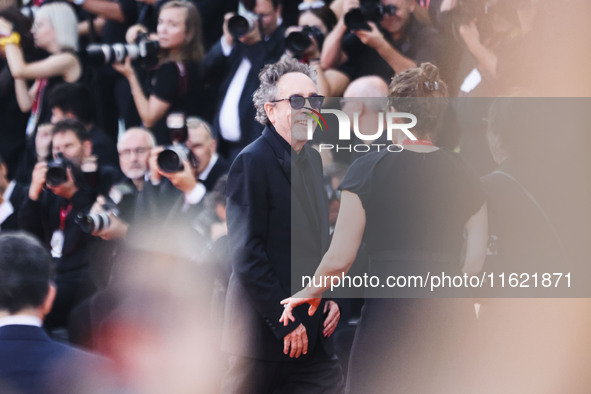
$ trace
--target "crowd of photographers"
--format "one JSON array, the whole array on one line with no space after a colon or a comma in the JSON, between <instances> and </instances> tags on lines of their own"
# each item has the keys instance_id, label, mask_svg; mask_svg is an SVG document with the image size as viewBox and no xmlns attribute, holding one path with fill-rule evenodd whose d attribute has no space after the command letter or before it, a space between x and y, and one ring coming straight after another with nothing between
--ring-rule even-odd
<instances>
[{"instance_id":1,"label":"crowd of photographers","mask_svg":"<svg viewBox=\"0 0 591 394\"><path fill-rule=\"evenodd\" d=\"M225 234L225 175L237 154L260 135L264 126L256 122L252 96L259 85L258 75L263 66L288 55L312 66L317 73L319 93L327 97L385 97L392 76L428 61L438 66L454 97L490 97L507 95L518 88L528 96L588 96L589 79L581 67L589 62L579 61L564 73L564 63L581 53L581 46L562 45L584 35L573 27L565 32L548 31L549 24L577 19L576 7L538 0L420 0L247 1L105 0L37 1L5 0L0 5L0 232L22 229L36 236L50 251L56 265L57 298L44 326L58 336L66 334L70 341L92 348L96 346L94 323L89 318L108 308L108 296L131 249L164 253L212 267L215 280L209 283L215 303L220 303L230 271ZM485 125L479 135L451 135L443 144L452 149L461 145L463 155L483 176L495 167L491 155L483 154ZM353 157L345 152L328 157L327 195L334 207L332 225L338 212L338 180ZM359 311L353 305L352 321ZM559 81L552 76L567 74Z\"/></svg>"}]
</instances>

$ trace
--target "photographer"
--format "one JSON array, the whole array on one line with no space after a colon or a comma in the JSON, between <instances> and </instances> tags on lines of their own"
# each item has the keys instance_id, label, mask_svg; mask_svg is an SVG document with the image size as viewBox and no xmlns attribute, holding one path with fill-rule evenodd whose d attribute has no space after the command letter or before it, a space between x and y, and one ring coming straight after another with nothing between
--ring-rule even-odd
<instances>
[{"instance_id":1,"label":"photographer","mask_svg":"<svg viewBox=\"0 0 591 394\"><path fill-rule=\"evenodd\" d=\"M92 231L92 236L97 236L105 240L122 239L127 235L128 227L134 221L137 193L142 191L145 182L149 174L149 161L150 153L155 145L154 136L149 132L140 128L131 128L120 137L117 147L119 153L121 170L127 179L113 188L120 188L116 193L121 196L122 192L132 195L129 199L127 194L115 199L126 199L124 204L116 202L119 213L117 216L112 212L108 211L108 224ZM99 196L90 213L100 213L106 211L103 207L106 201L104 196ZM109 197L114 191L110 190Z\"/></svg>"},{"instance_id":2,"label":"photographer","mask_svg":"<svg viewBox=\"0 0 591 394\"><path fill-rule=\"evenodd\" d=\"M95 122L95 110L96 106L93 100L90 90L82 84L63 83L58 86L49 93L49 104L52 114L51 122L54 124L64 119L74 119L82 122L90 133L92 145L92 153L98 157L98 162L99 166L108 165L117 168L119 163L115 141L107 136L103 130Z\"/></svg>"},{"instance_id":3,"label":"photographer","mask_svg":"<svg viewBox=\"0 0 591 394\"><path fill-rule=\"evenodd\" d=\"M224 33L218 42L207 53L204 60L205 76L208 86L215 98L214 118L212 122L214 134L218 142L218 152L230 163L244 147L253 141L260 135L262 128L254 119L255 111L252 101L252 95L259 85L258 74L263 66L277 61L285 52L284 38L285 28L280 23L282 8L279 0L255 0L254 8L245 13L243 22L248 25L246 29L233 29L230 22L236 20L234 12L226 14L223 27Z\"/></svg>"},{"instance_id":4,"label":"photographer","mask_svg":"<svg viewBox=\"0 0 591 394\"><path fill-rule=\"evenodd\" d=\"M91 207L99 190L108 191L117 178L107 171L102 170L86 173L89 180L96 179L95 187L91 187L84 178L81 168L88 161L92 147L88 131L80 122L65 119L54 126L52 141L53 162L40 161L35 166L30 187L19 214L19 227L35 235L49 247L56 264L56 283L58 291L53 310L46 320L46 325L49 329L65 326L70 310L79 302L90 295L96 288L96 281L101 279L94 275L103 275L94 271L103 267L92 267L92 261L100 244L99 240L82 231L76 220L79 214L85 214Z\"/></svg>"},{"instance_id":5,"label":"photographer","mask_svg":"<svg viewBox=\"0 0 591 394\"><path fill-rule=\"evenodd\" d=\"M365 75L378 75L388 82L394 75L427 61L439 64L442 58L441 53L443 49L437 32L433 28L423 25L415 19L412 13L416 5L415 0L387 0L362 2L359 9L359 2L352 0L345 5L347 12L341 17L333 30L326 38L321 57L321 64L324 69L334 68L337 70L326 75L333 95L341 95L350 81ZM347 26L346 21L354 18L347 17L353 11L357 14L359 21L355 25Z\"/></svg>"},{"instance_id":6,"label":"photographer","mask_svg":"<svg viewBox=\"0 0 591 394\"><path fill-rule=\"evenodd\" d=\"M285 44L287 53L303 62L311 65L317 73L319 93L325 96L331 96L328 83L325 76L325 73L320 64L320 56L324 40L326 36L333 28L337 22L336 16L329 7L322 2L314 3L309 3L303 2L299 6L300 13L298 19L298 26L286 28L286 33Z\"/></svg>"},{"instance_id":7,"label":"photographer","mask_svg":"<svg viewBox=\"0 0 591 394\"><path fill-rule=\"evenodd\" d=\"M172 112L183 112L187 114L194 114L204 108L202 104L203 98L202 82L200 75L200 62L203 56L203 49L201 39L201 19L195 6L188 2L171 1L162 6L157 30L158 42L160 48L158 64L155 70L148 70L148 77L140 80L131 64L131 60L128 56L123 64L117 63L112 66L128 79L136 109L144 126L152 131L158 144L167 144L171 142L166 126L166 116ZM131 27L128 36L132 36L140 30L136 27ZM134 42L136 37L130 37Z\"/></svg>"}]
</instances>

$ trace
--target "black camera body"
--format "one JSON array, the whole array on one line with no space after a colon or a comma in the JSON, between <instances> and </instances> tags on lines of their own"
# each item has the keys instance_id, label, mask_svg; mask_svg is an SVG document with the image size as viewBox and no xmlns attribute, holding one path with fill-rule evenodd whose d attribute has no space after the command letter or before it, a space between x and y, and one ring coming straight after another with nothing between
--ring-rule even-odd
<instances>
[{"instance_id":1,"label":"black camera body","mask_svg":"<svg viewBox=\"0 0 591 394\"><path fill-rule=\"evenodd\" d=\"M124 62L125 58L129 56L133 60L142 60L146 62L151 62L157 59L157 55L160 47L158 40L150 40L146 33L138 33L135 44L120 43L108 44L92 44L87 47L85 53L86 59L93 64L107 64L120 63Z\"/></svg>"},{"instance_id":2,"label":"black camera body","mask_svg":"<svg viewBox=\"0 0 591 394\"><path fill-rule=\"evenodd\" d=\"M121 183L112 186L107 197L105 202L101 207L103 211L96 213L90 213L86 215L79 214L76 221L84 233L90 233L108 228L110 226L111 222L109 214L112 213L119 217L122 212L128 212L134 203L133 197L135 194L133 187L125 183Z\"/></svg>"},{"instance_id":3,"label":"black camera body","mask_svg":"<svg viewBox=\"0 0 591 394\"><path fill-rule=\"evenodd\" d=\"M157 159L158 167L163 171L170 173L180 172L184 170L183 162L186 160L190 163L193 168L197 168L199 164L197 157L193 153L186 145L179 143L167 146L159 153Z\"/></svg>"},{"instance_id":4,"label":"black camera body","mask_svg":"<svg viewBox=\"0 0 591 394\"><path fill-rule=\"evenodd\" d=\"M69 160L64 157L62 153L58 153L57 158L52 161L48 163L46 175L46 184L53 187L58 186L64 183L68 180L67 173L67 168L72 168L72 164Z\"/></svg>"},{"instance_id":5,"label":"black camera body","mask_svg":"<svg viewBox=\"0 0 591 394\"><path fill-rule=\"evenodd\" d=\"M311 37L313 37L317 44L319 51L321 51L324 39L324 35L317 26L303 26L302 31L296 31L289 34L285 39L285 47L294 54L295 58L301 59L305 50L312 44Z\"/></svg>"},{"instance_id":6,"label":"black camera body","mask_svg":"<svg viewBox=\"0 0 591 394\"><path fill-rule=\"evenodd\" d=\"M383 5L378 2L372 2L363 3L359 8L355 8L346 13L344 17L344 22L348 29L353 30L366 30L370 32L371 28L368 22L373 22L377 24L381 21L384 15L394 15L398 8L394 5Z\"/></svg>"}]
</instances>

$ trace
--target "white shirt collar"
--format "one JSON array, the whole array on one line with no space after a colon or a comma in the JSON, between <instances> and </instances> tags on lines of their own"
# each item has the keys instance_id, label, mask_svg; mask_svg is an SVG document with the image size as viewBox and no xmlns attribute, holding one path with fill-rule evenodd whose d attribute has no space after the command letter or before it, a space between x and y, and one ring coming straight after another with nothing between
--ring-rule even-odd
<instances>
[{"instance_id":1,"label":"white shirt collar","mask_svg":"<svg viewBox=\"0 0 591 394\"><path fill-rule=\"evenodd\" d=\"M203 181L204 180L206 180L209 174L216 163L219 157L218 153L213 153L207 166L202 172L199 176L199 179Z\"/></svg>"},{"instance_id":2,"label":"white shirt collar","mask_svg":"<svg viewBox=\"0 0 591 394\"><path fill-rule=\"evenodd\" d=\"M42 320L37 317L29 315L10 315L12 316L0 317L0 327L11 325L23 325L41 327L42 325Z\"/></svg>"},{"instance_id":3,"label":"white shirt collar","mask_svg":"<svg viewBox=\"0 0 591 394\"><path fill-rule=\"evenodd\" d=\"M11 181L3 194L3 201L0 205L0 225L11 215L14 213L14 208L10 201L11 196L15 186L15 181Z\"/></svg>"},{"instance_id":4,"label":"white shirt collar","mask_svg":"<svg viewBox=\"0 0 591 394\"><path fill-rule=\"evenodd\" d=\"M12 194L14 190L16 183L13 179L8 185L8 186L3 194L3 198L5 201L9 201Z\"/></svg>"}]
</instances>

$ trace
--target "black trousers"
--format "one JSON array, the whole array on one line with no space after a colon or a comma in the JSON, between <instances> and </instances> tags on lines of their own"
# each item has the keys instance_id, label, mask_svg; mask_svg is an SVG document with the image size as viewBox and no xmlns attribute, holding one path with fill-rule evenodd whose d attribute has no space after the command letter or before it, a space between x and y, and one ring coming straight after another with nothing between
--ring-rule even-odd
<instances>
[{"instance_id":1,"label":"black trousers","mask_svg":"<svg viewBox=\"0 0 591 394\"><path fill-rule=\"evenodd\" d=\"M316 348L309 358L304 360L284 361L269 361L253 359L239 356L231 356L229 362L229 369L224 377L221 392L225 394L235 393L246 394L274 394L278 393L285 394L299 393L306 394L313 394L317 393L330 394L342 393L344 386L344 380L340 364L336 356L329 357L321 350Z\"/></svg>"}]
</instances>

